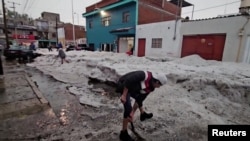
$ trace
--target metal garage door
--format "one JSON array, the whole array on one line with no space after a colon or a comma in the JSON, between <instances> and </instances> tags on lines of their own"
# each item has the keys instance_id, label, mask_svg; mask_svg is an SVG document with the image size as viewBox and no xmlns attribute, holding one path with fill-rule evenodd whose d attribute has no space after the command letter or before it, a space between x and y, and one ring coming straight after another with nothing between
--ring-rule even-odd
<instances>
[{"instance_id":1,"label":"metal garage door","mask_svg":"<svg viewBox=\"0 0 250 141\"><path fill-rule=\"evenodd\" d=\"M226 36L225 34L217 34L213 35L199 35L183 36L183 40L182 47L181 57L183 57L191 55L196 54L207 60L216 60L220 61L222 60L225 42Z\"/></svg>"}]
</instances>

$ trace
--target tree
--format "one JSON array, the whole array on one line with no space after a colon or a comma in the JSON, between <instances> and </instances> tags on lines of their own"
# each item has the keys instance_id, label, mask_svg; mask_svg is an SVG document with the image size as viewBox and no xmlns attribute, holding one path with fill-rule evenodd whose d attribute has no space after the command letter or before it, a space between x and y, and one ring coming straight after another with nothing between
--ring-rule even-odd
<instances>
[{"instance_id":1,"label":"tree","mask_svg":"<svg viewBox=\"0 0 250 141\"><path fill-rule=\"evenodd\" d=\"M8 9L7 10L7 17L10 18L16 18L14 19L19 20L31 21L34 19L30 17L29 18L28 14L24 13L26 14L20 14L17 12L12 11Z\"/></svg>"}]
</instances>

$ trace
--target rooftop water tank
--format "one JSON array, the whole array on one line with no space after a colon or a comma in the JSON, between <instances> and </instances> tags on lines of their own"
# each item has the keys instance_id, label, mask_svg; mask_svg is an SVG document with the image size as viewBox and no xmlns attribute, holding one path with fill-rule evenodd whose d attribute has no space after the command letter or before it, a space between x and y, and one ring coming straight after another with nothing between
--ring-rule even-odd
<instances>
[{"instance_id":1,"label":"rooftop water tank","mask_svg":"<svg viewBox=\"0 0 250 141\"><path fill-rule=\"evenodd\" d=\"M240 13L244 14L248 14L249 16L250 12L250 0L241 0L241 4L239 9L240 11Z\"/></svg>"}]
</instances>

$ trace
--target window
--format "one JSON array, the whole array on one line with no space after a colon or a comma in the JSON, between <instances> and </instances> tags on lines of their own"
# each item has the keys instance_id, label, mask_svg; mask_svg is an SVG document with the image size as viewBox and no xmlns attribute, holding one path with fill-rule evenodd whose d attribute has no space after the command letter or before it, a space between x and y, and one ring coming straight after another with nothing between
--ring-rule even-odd
<instances>
[{"instance_id":1,"label":"window","mask_svg":"<svg viewBox=\"0 0 250 141\"><path fill-rule=\"evenodd\" d=\"M54 31L52 34L53 39L54 38L56 37L56 33Z\"/></svg>"},{"instance_id":2,"label":"window","mask_svg":"<svg viewBox=\"0 0 250 141\"><path fill-rule=\"evenodd\" d=\"M153 38L152 41L152 48L162 48L162 38Z\"/></svg>"},{"instance_id":3,"label":"window","mask_svg":"<svg viewBox=\"0 0 250 141\"><path fill-rule=\"evenodd\" d=\"M89 23L89 27L90 29L93 28L93 20L90 20Z\"/></svg>"},{"instance_id":4,"label":"window","mask_svg":"<svg viewBox=\"0 0 250 141\"><path fill-rule=\"evenodd\" d=\"M102 18L102 25L107 26L109 26L111 21L111 16L106 17Z\"/></svg>"},{"instance_id":5,"label":"window","mask_svg":"<svg viewBox=\"0 0 250 141\"><path fill-rule=\"evenodd\" d=\"M125 23L129 22L130 14L129 12L123 12L123 17L122 22Z\"/></svg>"}]
</instances>

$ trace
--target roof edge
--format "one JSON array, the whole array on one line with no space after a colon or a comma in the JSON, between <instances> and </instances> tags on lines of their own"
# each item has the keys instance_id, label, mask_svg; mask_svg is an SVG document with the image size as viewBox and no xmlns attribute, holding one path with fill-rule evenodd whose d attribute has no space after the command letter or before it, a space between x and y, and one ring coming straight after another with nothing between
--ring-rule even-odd
<instances>
[{"instance_id":1,"label":"roof edge","mask_svg":"<svg viewBox=\"0 0 250 141\"><path fill-rule=\"evenodd\" d=\"M101 8L90 12L83 13L82 16L83 17L85 17L96 14L100 12L100 10L108 10L122 5L127 4L131 2L137 2L137 0L125 0L127 1L123 1L117 2L112 4Z\"/></svg>"}]
</instances>

